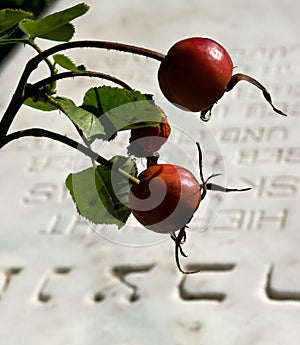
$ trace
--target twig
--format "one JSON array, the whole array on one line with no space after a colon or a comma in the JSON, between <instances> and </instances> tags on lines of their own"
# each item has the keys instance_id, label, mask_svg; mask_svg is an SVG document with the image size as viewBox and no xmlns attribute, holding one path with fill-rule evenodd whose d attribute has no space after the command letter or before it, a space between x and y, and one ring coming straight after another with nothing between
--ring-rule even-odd
<instances>
[{"instance_id":1,"label":"twig","mask_svg":"<svg viewBox=\"0 0 300 345\"><path fill-rule=\"evenodd\" d=\"M13 132L5 136L5 138L0 139L0 149L6 145L14 140L24 137L32 136L35 137L46 137L56 141L58 141L81 152L82 153L115 172L116 172L129 179L132 183L138 184L140 181L136 178L120 168L114 169L112 162L108 161L103 157L90 149L70 138L66 136L47 130L40 128L32 128L23 130Z\"/></svg>"},{"instance_id":2,"label":"twig","mask_svg":"<svg viewBox=\"0 0 300 345\"><path fill-rule=\"evenodd\" d=\"M33 96L39 89L55 81L56 81L69 78L78 77L93 77L108 80L117 84L128 90L132 90L132 89L128 84L121 80L113 76L99 72L91 71L74 72L71 71L67 72L58 73L49 77L43 79L33 84L27 84L25 93L27 97Z\"/></svg>"},{"instance_id":3,"label":"twig","mask_svg":"<svg viewBox=\"0 0 300 345\"><path fill-rule=\"evenodd\" d=\"M126 52L144 56L160 61L164 60L165 55L155 51L141 47L114 42L102 41L95 41L86 40L82 41L76 41L59 44L48 49L40 53L28 61L24 69L16 89L0 123L0 137L4 137L7 133L11 124L13 121L18 111L26 98L25 91L28 79L31 74L38 66L38 64L51 55L60 51L78 48L90 48L107 49Z\"/></svg>"}]
</instances>

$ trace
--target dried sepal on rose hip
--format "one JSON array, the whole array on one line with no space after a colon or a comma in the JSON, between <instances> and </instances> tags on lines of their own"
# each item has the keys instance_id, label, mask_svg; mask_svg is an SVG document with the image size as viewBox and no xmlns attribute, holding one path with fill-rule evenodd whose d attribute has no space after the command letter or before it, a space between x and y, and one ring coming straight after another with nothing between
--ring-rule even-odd
<instances>
[{"instance_id":1,"label":"dried sepal on rose hip","mask_svg":"<svg viewBox=\"0 0 300 345\"><path fill-rule=\"evenodd\" d=\"M139 183L132 185L129 196L129 206L134 216L145 228L158 233L169 233L171 237L175 242L175 258L178 269L183 273L194 273L194 271L184 271L181 267L179 259L179 254L186 256L182 249L182 245L186 238L186 228L203 199L205 198L207 190L211 190L223 192L245 191L251 188L237 189L226 188L208 181L217 175L213 174L205 180L202 171L202 152L199 144L197 142L199 157L200 181L188 170L184 167L172 164L157 164L150 167L141 172L138 177Z\"/></svg>"},{"instance_id":2,"label":"dried sepal on rose hip","mask_svg":"<svg viewBox=\"0 0 300 345\"><path fill-rule=\"evenodd\" d=\"M243 80L251 83L257 87L262 91L265 98L271 105L274 111L282 115L286 115L280 110L274 107L270 94L262 84L250 76L240 73L232 75L233 69L233 63L231 57L224 47L212 39L200 37L193 37L179 41L172 46L161 63L158 72L158 79L161 91L168 100L178 106L193 112L201 112L201 120L208 120L213 106L223 95L226 92L230 91L239 81Z\"/></svg>"},{"instance_id":3,"label":"dried sepal on rose hip","mask_svg":"<svg viewBox=\"0 0 300 345\"><path fill-rule=\"evenodd\" d=\"M132 129L129 141L130 144L127 148L129 154L138 157L148 157L157 156L157 153L164 144L165 144L169 137L171 132L171 127L163 110L159 106L162 116L162 121L159 125L151 127L144 127L140 128Z\"/></svg>"}]
</instances>

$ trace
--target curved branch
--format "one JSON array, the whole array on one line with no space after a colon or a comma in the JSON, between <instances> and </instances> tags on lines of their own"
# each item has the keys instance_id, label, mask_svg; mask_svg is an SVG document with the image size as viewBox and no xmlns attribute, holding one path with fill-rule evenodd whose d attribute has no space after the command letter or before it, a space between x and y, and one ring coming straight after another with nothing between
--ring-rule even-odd
<instances>
[{"instance_id":1,"label":"curved branch","mask_svg":"<svg viewBox=\"0 0 300 345\"><path fill-rule=\"evenodd\" d=\"M144 56L160 61L164 60L165 55L155 51L141 47L114 42L102 41L93 41L85 40L83 41L76 41L63 43L50 48L37 55L28 61L22 74L14 94L0 122L0 137L4 137L7 133L12 122L16 114L22 105L25 99L25 88L30 75L37 67L39 63L51 55L60 51L76 48L93 48L106 49L126 52Z\"/></svg>"},{"instance_id":2,"label":"curved branch","mask_svg":"<svg viewBox=\"0 0 300 345\"><path fill-rule=\"evenodd\" d=\"M58 133L47 130L40 128L31 128L27 129L18 131L8 134L5 138L0 139L0 149L6 145L14 140L24 137L32 136L35 137L46 137L59 142L63 143L68 146L75 149L103 165L107 168L122 175L124 177L130 179L130 181L136 184L140 182L137 178L128 174L127 172L120 168L114 170L113 164L109 161L100 155L88 148L72 139Z\"/></svg>"},{"instance_id":3,"label":"curved branch","mask_svg":"<svg viewBox=\"0 0 300 345\"><path fill-rule=\"evenodd\" d=\"M115 77L100 72L88 71L76 72L68 71L70 72L66 72L58 73L49 77L43 79L39 81L34 84L27 84L25 93L27 98L28 97L29 97L33 94L39 89L55 81L56 81L69 78L78 77L92 77L104 79L108 80L117 84L128 90L132 90L132 89L128 84L121 80Z\"/></svg>"},{"instance_id":4,"label":"curved branch","mask_svg":"<svg viewBox=\"0 0 300 345\"><path fill-rule=\"evenodd\" d=\"M36 52L40 54L42 51L38 45L32 40L31 40L28 38L9 38L11 39L0 40L0 45L11 44L16 44L20 43L26 45L26 44L32 47ZM53 66L51 63L48 59L45 59L45 61L49 68L51 74L52 73L54 72Z\"/></svg>"},{"instance_id":5,"label":"curved branch","mask_svg":"<svg viewBox=\"0 0 300 345\"><path fill-rule=\"evenodd\" d=\"M95 160L99 163L104 165L108 168L111 168L112 166L111 162L98 155L98 154L79 143L72 139L60 134L47 130L40 128L31 128L28 129L17 131L9 134L4 138L0 140L0 149L6 145L14 140L24 137L32 136L33 137L46 137L63 143L83 153L91 158Z\"/></svg>"},{"instance_id":6,"label":"curved branch","mask_svg":"<svg viewBox=\"0 0 300 345\"><path fill-rule=\"evenodd\" d=\"M43 52L34 58L38 59L36 62L38 63L47 57L61 51L77 48L92 48L105 49L125 52L140 55L151 58L156 60L161 61L165 58L165 55L156 51L137 46L120 43L116 42L104 41L82 40L78 41L75 41L59 44L48 49Z\"/></svg>"}]
</instances>

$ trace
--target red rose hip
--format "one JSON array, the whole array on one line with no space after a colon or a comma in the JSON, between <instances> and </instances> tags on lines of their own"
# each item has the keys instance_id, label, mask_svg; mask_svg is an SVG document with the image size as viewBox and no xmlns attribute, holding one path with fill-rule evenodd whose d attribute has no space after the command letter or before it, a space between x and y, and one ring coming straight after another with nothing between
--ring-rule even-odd
<instances>
[{"instance_id":1,"label":"red rose hip","mask_svg":"<svg viewBox=\"0 0 300 345\"><path fill-rule=\"evenodd\" d=\"M138 177L140 184L132 186L129 198L129 205L135 218L143 225L147 228L155 232L164 233L172 233L183 227L189 222L199 205L201 198L201 188L198 181L190 171L180 166L169 164L158 164L150 167L143 171Z\"/></svg>"},{"instance_id":2,"label":"red rose hip","mask_svg":"<svg viewBox=\"0 0 300 345\"><path fill-rule=\"evenodd\" d=\"M172 46L165 57L161 62L158 72L158 79L160 88L165 97L171 102L180 107L195 112L201 112L201 119L205 121L209 120L213 105L222 97L224 93L232 90L239 81L246 81L252 84L262 91L264 97L271 106L274 111L281 115L287 115L273 105L270 93L260 82L248 75L240 73L232 75L233 69L233 64L230 56L223 46L211 39L199 37L193 37L179 41Z\"/></svg>"},{"instance_id":3,"label":"red rose hip","mask_svg":"<svg viewBox=\"0 0 300 345\"><path fill-rule=\"evenodd\" d=\"M159 68L158 77L160 88L165 97L176 105L183 107L193 112L202 111L211 107L223 94L232 75L233 68L233 64L229 54L220 44L211 39L198 37L194 37L179 41L171 47Z\"/></svg>"},{"instance_id":4,"label":"red rose hip","mask_svg":"<svg viewBox=\"0 0 300 345\"><path fill-rule=\"evenodd\" d=\"M149 157L155 155L158 150L165 144L169 137L171 132L171 127L167 119L166 115L160 107L162 118L162 122L157 126L137 128L131 130L131 135L129 140L128 153L137 157Z\"/></svg>"}]
</instances>

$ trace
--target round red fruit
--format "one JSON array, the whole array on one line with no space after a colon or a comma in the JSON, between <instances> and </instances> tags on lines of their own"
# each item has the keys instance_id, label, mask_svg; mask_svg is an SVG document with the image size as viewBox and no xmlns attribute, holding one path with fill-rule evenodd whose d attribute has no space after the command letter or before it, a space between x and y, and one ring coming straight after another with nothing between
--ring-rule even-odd
<instances>
[{"instance_id":1,"label":"round red fruit","mask_svg":"<svg viewBox=\"0 0 300 345\"><path fill-rule=\"evenodd\" d=\"M135 218L143 225L147 228L155 232L164 233L171 233L185 226L191 219L198 207L201 199L201 188L195 176L188 170L180 166L169 164L158 164L150 167L143 171L138 177L141 183L132 186L129 196L129 205Z\"/></svg>"},{"instance_id":2,"label":"round red fruit","mask_svg":"<svg viewBox=\"0 0 300 345\"><path fill-rule=\"evenodd\" d=\"M171 128L168 122L166 115L161 108L159 108L161 112L162 116L162 120L160 124L156 126L143 127L134 129L131 130L131 135L129 140L128 153L137 157L149 157L154 155L164 145L168 138L171 132Z\"/></svg>"},{"instance_id":3,"label":"round red fruit","mask_svg":"<svg viewBox=\"0 0 300 345\"><path fill-rule=\"evenodd\" d=\"M158 79L161 91L167 99L176 105L194 112L202 111L210 108L221 98L232 75L233 68L233 64L229 54L220 44L209 38L194 37L182 40L174 44L168 52L165 58L161 63L158 72Z\"/></svg>"}]
</instances>

